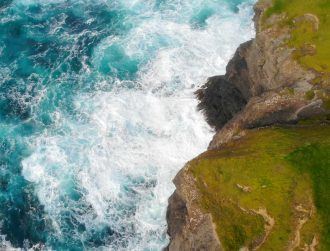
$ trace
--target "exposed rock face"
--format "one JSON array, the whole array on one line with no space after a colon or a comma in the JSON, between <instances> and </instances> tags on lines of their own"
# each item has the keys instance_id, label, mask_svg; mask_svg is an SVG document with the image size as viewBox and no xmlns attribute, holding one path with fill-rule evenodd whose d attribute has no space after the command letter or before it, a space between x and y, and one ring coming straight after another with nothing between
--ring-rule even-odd
<instances>
[{"instance_id":1,"label":"exposed rock face","mask_svg":"<svg viewBox=\"0 0 330 251\"><path fill-rule=\"evenodd\" d=\"M318 86L313 85L313 80L319 76L317 72L303 68L293 57L294 50L285 44L290 36L290 28L278 25L284 15L275 15L267 19L265 24L261 22L262 15L271 4L272 0L264 0L257 3L255 7L255 16L256 38L241 45L228 65L225 75L212 77L196 94L200 102L198 109L203 110L209 124L215 128L217 132L209 146L210 150L219 148L232 140L245 135L246 130L276 124L293 124L302 119L318 115L329 114L320 95L314 95L314 93L321 92L329 93L329 89L318 89ZM171 241L167 249L171 251L196 250L223 250L212 222L212 216L201 211L195 203L199 196L196 191L194 177L187 171L188 165L175 177L176 192L170 197L167 215L168 231ZM316 50L312 45L306 45L306 53L312 54ZM305 17L315 22L315 29L318 29L317 18L308 14ZM312 93L308 99L305 93Z\"/></svg>"},{"instance_id":2,"label":"exposed rock face","mask_svg":"<svg viewBox=\"0 0 330 251\"><path fill-rule=\"evenodd\" d=\"M166 250L194 251L213 251L222 250L212 219L211 214L204 214L196 204L199 195L196 193L195 182L190 172L188 172L189 164L179 172L174 180L174 184L176 185L177 189L170 198L167 212L168 232L171 237L171 241Z\"/></svg>"},{"instance_id":3,"label":"exposed rock face","mask_svg":"<svg viewBox=\"0 0 330 251\"><path fill-rule=\"evenodd\" d=\"M210 125L214 126L218 131L210 145L211 150L219 147L234 137L244 133L245 129L265 126L275 124L281 124L294 123L303 118L307 118L312 115L328 113L323 107L323 100L317 97L308 100L305 95L309 91L317 91L312 82L317 76L316 72L305 69L293 59L293 49L287 47L286 42L290 35L290 30L276 25L281 19L281 15L270 18L264 26L270 28L261 28L261 15L269 5L269 1L262 1L255 6L256 38L241 45L227 67L226 75L210 78L204 88L197 92L197 96L200 100L199 109L203 110ZM305 50L312 51L311 47Z\"/></svg>"},{"instance_id":4,"label":"exposed rock face","mask_svg":"<svg viewBox=\"0 0 330 251\"><path fill-rule=\"evenodd\" d=\"M196 94L199 100L201 101L198 107L199 109L204 111L206 119L209 124L217 129L222 128L226 123L228 121L233 118L234 115L244 108L247 102L245 97L242 94L237 87L228 82L224 76L216 76L209 79L204 88L197 91Z\"/></svg>"}]
</instances>

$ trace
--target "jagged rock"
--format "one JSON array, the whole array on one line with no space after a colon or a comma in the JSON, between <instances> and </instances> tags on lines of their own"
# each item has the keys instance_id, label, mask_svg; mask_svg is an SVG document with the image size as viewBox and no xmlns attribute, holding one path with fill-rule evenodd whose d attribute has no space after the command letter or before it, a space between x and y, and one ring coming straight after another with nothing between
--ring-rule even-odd
<instances>
[{"instance_id":1,"label":"jagged rock","mask_svg":"<svg viewBox=\"0 0 330 251\"><path fill-rule=\"evenodd\" d=\"M208 123L217 129L219 129L224 126L226 122L233 118L233 116L243 108L246 104L246 100L238 89L227 81L223 76L217 76L210 78L203 88L197 91L196 94L200 102L197 108L205 112L205 116L207 119Z\"/></svg>"}]
</instances>

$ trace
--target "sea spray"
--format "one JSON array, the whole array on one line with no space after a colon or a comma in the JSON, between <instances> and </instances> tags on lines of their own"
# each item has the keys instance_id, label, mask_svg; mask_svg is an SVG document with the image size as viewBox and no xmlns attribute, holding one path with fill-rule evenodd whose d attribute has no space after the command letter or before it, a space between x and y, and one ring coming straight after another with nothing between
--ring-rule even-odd
<instances>
[{"instance_id":1,"label":"sea spray","mask_svg":"<svg viewBox=\"0 0 330 251\"><path fill-rule=\"evenodd\" d=\"M165 219L167 200L174 189L171 181L180 168L189 160L205 150L212 136L212 132L196 109L196 102L193 93L209 76L224 73L224 68L238 44L251 38L254 34L251 20L253 1L197 0L191 1L84 1L74 0L68 1L14 0L0 8L0 82L1 122L0 127L1 169L1 219L0 232L6 239L1 244L17 247L42 247L57 250L103 249L108 250L159 250L168 243Z\"/></svg>"}]
</instances>

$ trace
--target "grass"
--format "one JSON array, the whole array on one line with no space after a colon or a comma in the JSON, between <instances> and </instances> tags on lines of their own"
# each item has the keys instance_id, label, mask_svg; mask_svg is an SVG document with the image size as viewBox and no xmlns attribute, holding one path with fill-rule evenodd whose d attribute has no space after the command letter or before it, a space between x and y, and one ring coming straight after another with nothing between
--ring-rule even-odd
<instances>
[{"instance_id":1,"label":"grass","mask_svg":"<svg viewBox=\"0 0 330 251\"><path fill-rule=\"evenodd\" d=\"M301 173L308 173L312 180L314 189L314 193L315 203L318 210L322 218L323 226L323 248L329 250L330 248L330 193L329 195L330 187L330 147L325 145L319 144L311 144L299 148L290 154L287 158Z\"/></svg>"},{"instance_id":2,"label":"grass","mask_svg":"<svg viewBox=\"0 0 330 251\"><path fill-rule=\"evenodd\" d=\"M319 250L330 250L329 237L329 227L330 201L328 193L330 189L329 174L330 167L329 163L330 149L330 127L317 125L302 125L297 127L281 128L273 128L250 131L244 138L226 145L222 150L209 151L192 161L190 170L195 177L198 190L202 196L199 202L201 207L207 212L211 213L216 226L217 233L225 250L237 250L244 246L252 248L258 245L265 234L263 218L252 211L261 208L266 208L269 215L275 220L275 224L266 242L262 245L261 250L284 250L294 238L299 218L299 213L296 209L296 205L301 205L307 210L311 210L314 200L318 211L310 218L300 231L302 243L311 244L315 234L322 236ZM238 188L237 184L249 187L252 192L245 192Z\"/></svg>"},{"instance_id":3,"label":"grass","mask_svg":"<svg viewBox=\"0 0 330 251\"><path fill-rule=\"evenodd\" d=\"M307 91L305 94L305 98L308 100L312 100L315 96L315 94L313 90L309 90L311 91Z\"/></svg>"},{"instance_id":4,"label":"grass","mask_svg":"<svg viewBox=\"0 0 330 251\"><path fill-rule=\"evenodd\" d=\"M296 57L301 64L308 68L312 68L317 71L324 73L326 77L329 77L330 69L330 0L303 0L305 1L298 0L273 0L273 6L267 10L264 17L267 18L275 14L286 13L286 19L284 23L292 26L292 36L289 42L289 46L296 48ZM302 16L307 13L317 16L319 22L319 26L318 30L315 30L315 24L309 20L293 21L297 18ZM304 48L310 45L314 45L316 49L314 53L305 55L303 52Z\"/></svg>"}]
</instances>

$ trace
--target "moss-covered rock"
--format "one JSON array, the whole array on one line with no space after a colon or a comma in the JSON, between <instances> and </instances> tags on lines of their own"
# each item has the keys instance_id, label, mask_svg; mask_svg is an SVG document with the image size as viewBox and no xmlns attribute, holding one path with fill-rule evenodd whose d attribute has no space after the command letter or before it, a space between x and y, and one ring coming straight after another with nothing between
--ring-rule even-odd
<instances>
[{"instance_id":1,"label":"moss-covered rock","mask_svg":"<svg viewBox=\"0 0 330 251\"><path fill-rule=\"evenodd\" d=\"M327 0L307 0L303 1L299 0L292 0L288 1L284 0L273 0L273 6L267 10L264 16L264 21L274 15L285 14L283 19L281 21L283 26L290 26L291 30L291 36L288 41L288 45L296 49L296 56L303 65L308 68L312 68L317 71L325 73L330 73L330 46L329 48L330 40L330 20L329 16L330 10L330 2Z\"/></svg>"}]
</instances>

